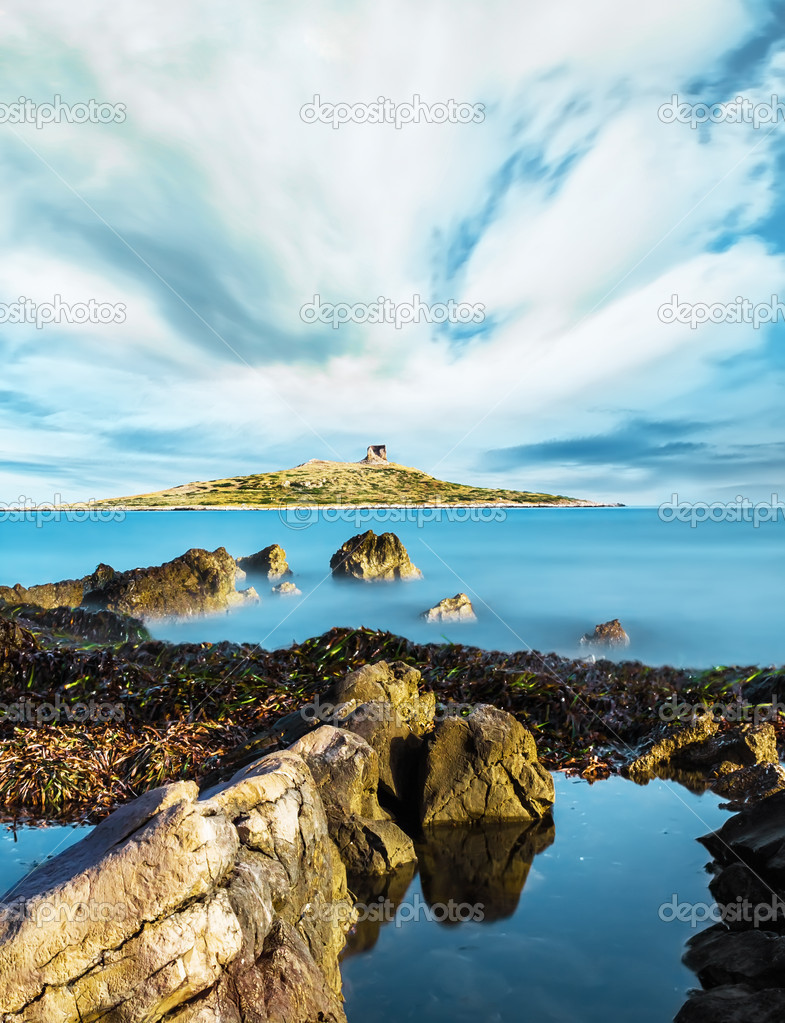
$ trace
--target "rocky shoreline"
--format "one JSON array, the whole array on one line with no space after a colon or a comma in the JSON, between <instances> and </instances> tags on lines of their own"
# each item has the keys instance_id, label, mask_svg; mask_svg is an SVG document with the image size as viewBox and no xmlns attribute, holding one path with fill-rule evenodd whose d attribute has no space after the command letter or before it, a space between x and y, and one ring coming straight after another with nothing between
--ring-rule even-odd
<instances>
[{"instance_id":1,"label":"rocky shoreline","mask_svg":"<svg viewBox=\"0 0 785 1023\"><path fill-rule=\"evenodd\" d=\"M259 598L249 582L280 590L292 572L275 544L238 563L224 551L191 551L164 566L118 572L103 564L82 579L31 587L0 587L0 812L6 821L102 821L88 838L30 876L15 892L0 931L0 1020L13 1021L158 1020L185 1022L342 1019L338 959L359 900L392 897L420 854L426 879L430 863L453 863L457 875L477 858L494 861L477 826L515 827L511 849L535 850L552 840L553 769L567 770L592 782L620 772L640 785L660 776L721 793L740 814L704 841L715 860L711 891L719 903L750 906L752 927L725 920L692 941L685 959L706 989L689 997L678 1023L774 1023L784 1004L778 970L785 935L785 912L762 922L761 911L785 882L785 774L779 764L785 672L725 667L693 672L602 659L602 644L624 646L626 635L617 620L584 637L600 655L576 661L531 651L503 653L456 645L417 644L388 633L340 629L283 650L265 651L248 644L172 644L151 640L142 619L203 613ZM351 537L332 557L333 572L352 585L419 577L395 534ZM128 919L39 927L42 906L71 907L78 893L136 889ZM468 615L464 594L458 594L430 610ZM355 949L374 940L372 922L351 933ZM495 884L504 900L505 879L484 880L479 866L470 885ZM512 852L503 863L529 870Z\"/></svg>"},{"instance_id":2,"label":"rocky shoreline","mask_svg":"<svg viewBox=\"0 0 785 1023\"><path fill-rule=\"evenodd\" d=\"M488 823L530 826L549 819L554 796L553 780L539 763L533 737L509 713L481 705L464 717L457 708L437 722L434 694L420 690L420 673L403 663L376 662L346 676L338 688L343 728L325 724L308 731L288 749L259 758L226 781L201 792L192 780L151 790L112 813L87 838L29 874L0 903L0 1012L4 1023L83 1023L88 1019L136 1023L287 1023L344 1023L338 955L357 912L346 878L356 890L417 860L412 836L403 829L414 810L434 856L442 844L438 827Z\"/></svg>"}]
</instances>

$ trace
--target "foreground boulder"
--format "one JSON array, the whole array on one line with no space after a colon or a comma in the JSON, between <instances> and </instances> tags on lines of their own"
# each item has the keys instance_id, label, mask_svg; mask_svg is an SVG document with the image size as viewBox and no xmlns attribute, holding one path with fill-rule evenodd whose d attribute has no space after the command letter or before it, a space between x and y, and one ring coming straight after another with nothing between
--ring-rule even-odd
<instances>
[{"instance_id":1,"label":"foreground boulder","mask_svg":"<svg viewBox=\"0 0 785 1023\"><path fill-rule=\"evenodd\" d=\"M263 576L271 580L278 580L293 575L286 560L286 552L276 543L265 548L256 554L238 559L237 564L240 570L252 576Z\"/></svg>"},{"instance_id":2,"label":"foreground boulder","mask_svg":"<svg viewBox=\"0 0 785 1023\"><path fill-rule=\"evenodd\" d=\"M344 543L331 559L330 566L334 577L354 579L368 582L379 581L407 580L421 578L423 574L411 562L405 547L398 537L392 533L385 533L377 536L371 529L364 533L356 535Z\"/></svg>"},{"instance_id":3,"label":"foreground boulder","mask_svg":"<svg viewBox=\"0 0 785 1023\"><path fill-rule=\"evenodd\" d=\"M607 622L596 626L593 634L584 634L580 641L581 645L599 648L616 648L629 646L629 637L618 619Z\"/></svg>"},{"instance_id":4,"label":"foreground boulder","mask_svg":"<svg viewBox=\"0 0 785 1023\"><path fill-rule=\"evenodd\" d=\"M95 572L79 580L72 580L24 589L20 586L0 588L0 597L10 603L26 603L47 609L84 606L91 609L106 610L142 619L175 616L179 617L227 610L243 602L259 600L255 590L237 591L238 570L234 560L222 546L212 553L202 549L193 549L163 565L117 573L108 565L99 565Z\"/></svg>"},{"instance_id":5,"label":"foreground boulder","mask_svg":"<svg viewBox=\"0 0 785 1023\"><path fill-rule=\"evenodd\" d=\"M343 929L335 925L335 905L346 904L345 870L329 837L324 810L311 774L300 757L286 751L260 760L208 798L199 800L195 783L183 782L147 793L109 816L85 839L37 869L15 888L0 917L0 1012L7 1023L74 1023L102 1019L128 1023L156 1023L164 1018L179 1023L274 1023L344 1022L337 957L344 943Z\"/></svg>"},{"instance_id":6,"label":"foreground boulder","mask_svg":"<svg viewBox=\"0 0 785 1023\"><path fill-rule=\"evenodd\" d=\"M349 674L336 685L336 713L342 727L358 734L375 750L379 760L380 786L382 792L397 803L410 804L415 798L424 735L433 727L436 706L433 692L420 692L421 672L403 662L380 661L363 667Z\"/></svg>"},{"instance_id":7,"label":"foreground boulder","mask_svg":"<svg viewBox=\"0 0 785 1023\"><path fill-rule=\"evenodd\" d=\"M478 705L467 717L449 716L440 721L428 743L419 818L423 825L466 823L474 821L505 822L539 820L550 812L554 799L554 784L550 773L539 763L534 737L512 715L488 705Z\"/></svg>"},{"instance_id":8,"label":"foreground boulder","mask_svg":"<svg viewBox=\"0 0 785 1023\"><path fill-rule=\"evenodd\" d=\"M357 735L327 724L300 739L291 747L310 767L324 803L330 832L350 875L384 875L416 860L413 842L383 811L378 802L379 760L375 751Z\"/></svg>"},{"instance_id":9,"label":"foreground boulder","mask_svg":"<svg viewBox=\"0 0 785 1023\"><path fill-rule=\"evenodd\" d=\"M470 600L466 593L458 593L454 597L445 598L433 607L422 613L422 617L428 622L457 621L476 621L476 615Z\"/></svg>"}]
</instances>

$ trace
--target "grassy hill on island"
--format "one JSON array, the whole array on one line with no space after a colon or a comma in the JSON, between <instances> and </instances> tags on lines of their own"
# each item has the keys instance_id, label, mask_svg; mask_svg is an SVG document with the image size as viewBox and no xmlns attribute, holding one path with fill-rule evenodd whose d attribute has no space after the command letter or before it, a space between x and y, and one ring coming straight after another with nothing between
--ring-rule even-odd
<instances>
[{"instance_id":1,"label":"grassy hill on island","mask_svg":"<svg viewBox=\"0 0 785 1023\"><path fill-rule=\"evenodd\" d=\"M587 506L594 503L546 493L484 488L445 482L416 469L386 461L336 462L315 459L291 469L203 482L193 482L166 490L96 502L99 506L133 508L194 508L235 507L272 508L301 505L424 505L435 504L458 505L474 504L561 505Z\"/></svg>"}]
</instances>

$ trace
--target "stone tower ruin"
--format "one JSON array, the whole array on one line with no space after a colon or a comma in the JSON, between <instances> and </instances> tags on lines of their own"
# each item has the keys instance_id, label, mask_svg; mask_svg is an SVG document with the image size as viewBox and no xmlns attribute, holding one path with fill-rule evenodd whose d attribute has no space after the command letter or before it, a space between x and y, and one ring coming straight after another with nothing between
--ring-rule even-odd
<instances>
[{"instance_id":1,"label":"stone tower ruin","mask_svg":"<svg viewBox=\"0 0 785 1023\"><path fill-rule=\"evenodd\" d=\"M387 456L386 445L369 445L367 451L367 455L365 461L370 462L387 462Z\"/></svg>"}]
</instances>

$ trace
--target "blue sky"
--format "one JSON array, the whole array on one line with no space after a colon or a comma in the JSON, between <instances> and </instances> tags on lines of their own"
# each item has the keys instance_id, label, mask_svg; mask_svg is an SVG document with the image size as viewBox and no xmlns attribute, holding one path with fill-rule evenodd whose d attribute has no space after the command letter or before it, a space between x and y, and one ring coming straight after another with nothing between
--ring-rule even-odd
<instances>
[{"instance_id":1,"label":"blue sky","mask_svg":"<svg viewBox=\"0 0 785 1023\"><path fill-rule=\"evenodd\" d=\"M785 325L662 323L657 310L674 295L689 303L766 302L785 293L785 125L663 123L657 112L674 95L689 103L785 98L785 4L761 0L697 0L634 6L627 0L360 2L179 3L18 0L0 10L0 101L123 103L126 119L113 124L0 124L0 301L121 303L127 310L122 324L0 324L0 500L88 499L291 465L312 457L356 459L370 442L386 442L391 457L444 478L638 503L785 493ZM304 324L298 311L318 293L325 302L464 302L484 305L484 322L464 327ZM318 93L325 102L367 103L375 100L482 103L485 119L471 124L307 124L298 113Z\"/></svg>"}]
</instances>

